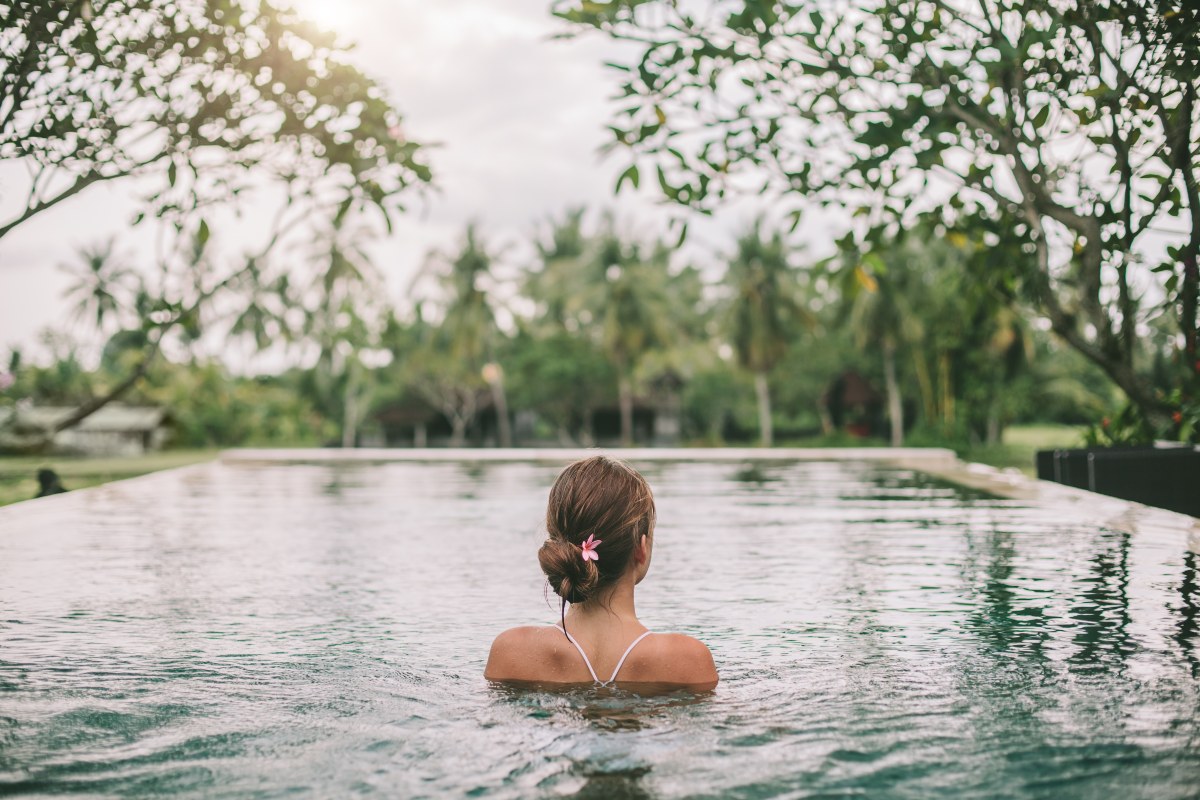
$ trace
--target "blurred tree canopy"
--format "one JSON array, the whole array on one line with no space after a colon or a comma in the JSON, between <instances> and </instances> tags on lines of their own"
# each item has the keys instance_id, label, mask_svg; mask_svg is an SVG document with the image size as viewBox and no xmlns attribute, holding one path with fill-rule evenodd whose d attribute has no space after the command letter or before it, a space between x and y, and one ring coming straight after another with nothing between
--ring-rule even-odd
<instances>
[{"instance_id":1,"label":"blurred tree canopy","mask_svg":"<svg viewBox=\"0 0 1200 800\"><path fill-rule=\"evenodd\" d=\"M69 2L12 2L0 7L0 158L25 164L30 174L23 207L13 218L0 221L0 237L94 184L139 175L150 188L134 224L155 219L165 232L165 247L138 271L116 262L111 244L85 250L73 292L79 305L100 324L143 331L141 358L130 360L128 375L57 425L58 431L76 424L143 380L168 335L186 346L216 323L265 347L285 336L297 321L287 319L287 308L306 305L286 266L271 263L271 253L300 226L325 223L338 230L348 218L379 219L388 230L405 191L431 180L418 144L405 137L397 114L380 86L347 61L347 52L332 35L313 26L288 7L265 0L73 0ZM236 208L252 193L259 213L268 212L259 243L241 255L216 254L211 245L210 212L230 204ZM282 195L277 207L263 209L262 196ZM327 269L336 273L339 253L333 248Z\"/></svg>"},{"instance_id":2,"label":"blurred tree canopy","mask_svg":"<svg viewBox=\"0 0 1200 800\"><path fill-rule=\"evenodd\" d=\"M653 166L665 196L687 206L709 211L732 192L774 190L811 201L855 207L859 243L881 246L923 214L937 217L947 228L996 246L1002 240L1018 246L979 250L978 258L1010 298L1031 305L1067 343L1100 367L1157 428L1181 435L1180 409L1200 393L1197 298L1200 287L1200 110L1196 102L1200 53L1200 7L1185 0L1086 0L1075 4L1040 0L837 0L828 3L730 0L695 5L664 0L561 1L555 6L559 17L637 44L642 54L633 63L612 65L622 72L624 105L611 129L616 144L629 148L635 162L622 177L636 183L640 171ZM1179 340L1164 384L1140 360L1139 333L1159 315L1168 315Z\"/></svg>"},{"instance_id":3,"label":"blurred tree canopy","mask_svg":"<svg viewBox=\"0 0 1200 800\"><path fill-rule=\"evenodd\" d=\"M267 0L80 0L31 2L27 0L0 5L0 159L25 161L31 170L25 206L14 218L0 222L0 236L94 184L133 175L154 175L160 182L146 200L149 213L172 219L232 199L266 177L285 185L291 197L306 198L344 210L370 207L389 214L404 187L431 179L416 143L406 140L398 117L379 85L350 64L334 36L309 24L294 11Z\"/></svg>"},{"instance_id":4,"label":"blurred tree canopy","mask_svg":"<svg viewBox=\"0 0 1200 800\"><path fill-rule=\"evenodd\" d=\"M714 253L713 269L704 274L677 258L668 259L662 241L640 240L609 215L572 210L554 219L527 260L493 244L473 226L450 252L432 254L411 309L394 309L367 251L369 231L348 221L317 231L301 252L313 263L282 292L248 292L210 309L213 320L245 337L252 348L284 340L296 365L278 375L244 376L193 348L171 348L167 357L144 363L149 332L136 324L136 281L121 281L127 264L116 248L87 249L79 262L78 310L91 321L98 307L111 308L125 324L106 339L97 366L60 332L45 339L50 362L31 363L12 352L0 374L0 417L21 399L49 405L86 404L105 396L145 364L145 376L126 392L131 401L168 407L177 445L418 443L500 443L499 419L512 403L515 443L590 444L659 437L658 416L676 421L679 442L749 442L769 428L780 442L848 443L884 439L890 427L914 444L998 443L1005 427L1015 422L1083 423L1110 414L1109 436L1136 429L1136 421L1115 413L1098 368L1018 317L976 269L975 252L986 244L928 223L868 254L854 247L801 270L784 224L764 218L747 229L734 253ZM1143 339L1141 357L1169 371L1166 333ZM868 395L850 402L836 393L851 374ZM120 296L93 295L96 273L114 276L101 284ZM655 415L655 429L631 425L634 412ZM762 382L768 383L769 421L758 407Z\"/></svg>"}]
</instances>

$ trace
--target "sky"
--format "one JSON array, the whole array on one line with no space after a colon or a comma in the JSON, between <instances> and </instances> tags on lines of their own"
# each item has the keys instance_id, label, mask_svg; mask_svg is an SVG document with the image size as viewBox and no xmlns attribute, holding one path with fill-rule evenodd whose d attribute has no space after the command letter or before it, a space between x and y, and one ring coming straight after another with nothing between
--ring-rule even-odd
<instances>
[{"instance_id":1,"label":"sky","mask_svg":"<svg viewBox=\"0 0 1200 800\"><path fill-rule=\"evenodd\" d=\"M618 73L603 65L604 60L626 60L628 51L597 33L570 40L553 39L566 26L551 16L547 0L297 0L302 10L356 44L352 61L386 87L404 118L405 134L422 143L437 143L428 154L438 188L397 221L393 235L372 248L374 260L385 276L391 298L402 306L413 275L430 249L451 247L469 221L479 222L487 239L519 259L539 224L575 205L611 209L634 230L649 236L663 229L672 210L662 205L644 183L640 194L631 194L628 185L616 199L611 193L617 177L629 163L621 154L602 156ZM97 185L31 220L0 241L0 354L16 345L37 355L40 330L66 331L97 350L96 333L74 318L62 294L71 281L63 266L78 261L78 249L118 235L118 251L130 264L144 260L154 241L151 227L127 228L139 207L136 180ZM731 250L733 234L755 215L757 201L748 200L728 208L712 220L697 219L690 227L688 248L699 255ZM3 163L0 167L0 218L9 218L22 200L23 166ZM807 225L812 236L831 238L814 219Z\"/></svg>"}]
</instances>

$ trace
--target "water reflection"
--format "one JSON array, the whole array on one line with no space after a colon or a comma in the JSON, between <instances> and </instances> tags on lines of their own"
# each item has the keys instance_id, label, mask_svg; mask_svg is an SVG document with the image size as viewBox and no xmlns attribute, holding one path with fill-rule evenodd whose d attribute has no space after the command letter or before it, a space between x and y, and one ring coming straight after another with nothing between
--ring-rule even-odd
<instances>
[{"instance_id":1,"label":"water reflection","mask_svg":"<svg viewBox=\"0 0 1200 800\"><path fill-rule=\"evenodd\" d=\"M1097 550L1090 559L1088 572L1079 581L1081 589L1068 612L1069 618L1077 623L1073 640L1077 648L1069 660L1076 672L1089 672L1113 666L1124 670L1129 655L1137 648L1129 634L1130 616L1128 589L1130 536L1126 533L1103 532L1097 535Z\"/></svg>"},{"instance_id":2,"label":"water reflection","mask_svg":"<svg viewBox=\"0 0 1200 800\"><path fill-rule=\"evenodd\" d=\"M968 577L968 583L975 587L972 593L979 599L977 607L969 616L971 627L990 652L997 654L1007 654L1015 650L1036 661L1044 661L1046 644L1051 633L1043 623L1047 611L1039 599L1040 595L1028 590L1040 582L1040 578L1019 575L1017 565L1017 537L1013 532L994 528L979 542L976 536L968 536L968 550L981 573L976 577Z\"/></svg>"},{"instance_id":3,"label":"water reflection","mask_svg":"<svg viewBox=\"0 0 1200 800\"><path fill-rule=\"evenodd\" d=\"M655 721L665 718L668 712L702 704L713 697L714 691L695 691L664 684L641 683L623 684L619 687L596 688L585 684L567 685L520 681L499 682L489 680L488 685L498 701L524 711L531 716L546 718L562 715L587 722L592 729L603 731L640 731L653 727Z\"/></svg>"},{"instance_id":4,"label":"water reflection","mask_svg":"<svg viewBox=\"0 0 1200 800\"><path fill-rule=\"evenodd\" d=\"M756 484L779 481L778 477L771 475L763 464L756 462L752 462L742 466L732 473L731 479L739 483Z\"/></svg>"},{"instance_id":5,"label":"water reflection","mask_svg":"<svg viewBox=\"0 0 1200 800\"><path fill-rule=\"evenodd\" d=\"M1175 629L1174 639L1179 645L1184 657L1190 665L1192 676L1200 680L1200 654L1198 644L1200 637L1200 582L1197 577L1197 566L1200 556L1190 551L1184 556L1182 577L1179 588L1181 603L1179 609L1179 619Z\"/></svg>"},{"instance_id":6,"label":"water reflection","mask_svg":"<svg viewBox=\"0 0 1200 800\"><path fill-rule=\"evenodd\" d=\"M641 784L641 779L652 771L647 767L637 767L629 769L604 772L584 772L586 781L582 788L572 796L584 800L649 800L655 796Z\"/></svg>"}]
</instances>

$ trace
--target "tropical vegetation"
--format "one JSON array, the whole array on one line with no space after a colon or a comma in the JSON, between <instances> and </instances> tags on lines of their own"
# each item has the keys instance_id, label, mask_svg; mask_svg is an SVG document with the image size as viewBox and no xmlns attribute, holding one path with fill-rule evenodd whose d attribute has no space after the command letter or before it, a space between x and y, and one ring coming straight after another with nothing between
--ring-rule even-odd
<instances>
[{"instance_id":1,"label":"tropical vegetation","mask_svg":"<svg viewBox=\"0 0 1200 800\"><path fill-rule=\"evenodd\" d=\"M118 399L170 408L175 446L208 447L255 443L332 445L737 442L995 443L1017 422L1093 423L1092 441L1200 440L1200 271L1200 116L1197 59L1200 13L1178 3L925 0L799 4L762 0L716 0L702 16L671 0L559 1L554 9L577 34L598 31L632 43L634 59L612 66L622 85L611 146L629 159L615 190L650 183L681 215L671 231L635 230L617 210L566 208L522 243L490 236L486 220L466 225L454 245L434 251L403 295L390 288L371 247L433 175L382 86L353 66L345 46L282 3L246 0L181 5L170 0L78 0L0 6L0 157L30 166L25 204L0 225L0 237L98 183L138 178L150 189L133 225L154 225L162 246L133 256L116 235L87 245L66 265L79 338L49 332L36 352L11 347L0 366L0 427L25 403L72 407L33 448ZM682 250L689 214L716 214L745 193L776 198L772 211L739 227L732 247ZM805 214L837 210L844 224L823 243L799 241ZM250 245L225 230L249 203L266 223Z\"/></svg>"}]
</instances>

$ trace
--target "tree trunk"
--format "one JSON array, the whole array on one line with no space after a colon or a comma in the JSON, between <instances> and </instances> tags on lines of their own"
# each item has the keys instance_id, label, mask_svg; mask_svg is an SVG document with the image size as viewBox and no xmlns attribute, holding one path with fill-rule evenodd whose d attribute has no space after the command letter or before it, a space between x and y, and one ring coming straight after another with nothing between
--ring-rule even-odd
<instances>
[{"instance_id":1,"label":"tree trunk","mask_svg":"<svg viewBox=\"0 0 1200 800\"><path fill-rule=\"evenodd\" d=\"M953 432L955 420L955 406L952 388L953 383L951 373L952 367L949 353L944 352L939 355L938 368L938 375L941 400L941 413L944 433L948 435Z\"/></svg>"},{"instance_id":2,"label":"tree trunk","mask_svg":"<svg viewBox=\"0 0 1200 800\"><path fill-rule=\"evenodd\" d=\"M724 414L723 412L710 418L708 428L708 442L714 445L723 445Z\"/></svg>"},{"instance_id":3,"label":"tree trunk","mask_svg":"<svg viewBox=\"0 0 1200 800\"><path fill-rule=\"evenodd\" d=\"M1181 327L1184 338L1184 351L1187 369L1193 377L1200 376L1200 352L1198 352L1198 335L1200 331L1198 324L1198 302L1200 302L1200 267L1197 262L1197 251L1200 251L1200 243L1194 243L1183 259L1183 281L1179 292L1181 303ZM1193 240L1200 240L1200 229L1193 232Z\"/></svg>"},{"instance_id":4,"label":"tree trunk","mask_svg":"<svg viewBox=\"0 0 1200 800\"><path fill-rule=\"evenodd\" d=\"M997 398L993 397L993 401L989 404L986 428L986 440L987 444L992 445L999 444L1002 438L1003 428L1000 417L999 408L999 402Z\"/></svg>"},{"instance_id":5,"label":"tree trunk","mask_svg":"<svg viewBox=\"0 0 1200 800\"><path fill-rule=\"evenodd\" d=\"M891 434L890 441L892 447L900 447L903 443L904 430L903 407L896 372L896 344L889 339L884 342L883 352L884 358L885 387L886 391Z\"/></svg>"},{"instance_id":6,"label":"tree trunk","mask_svg":"<svg viewBox=\"0 0 1200 800\"><path fill-rule=\"evenodd\" d=\"M755 373L754 379L757 401L760 432L760 444L764 447L771 447L773 443L773 431L771 415L771 404L767 374L764 370Z\"/></svg>"},{"instance_id":7,"label":"tree trunk","mask_svg":"<svg viewBox=\"0 0 1200 800\"><path fill-rule=\"evenodd\" d=\"M449 444L452 448L460 448L464 446L465 442L465 435L467 424L467 420L463 417L458 415L454 415L451 420L452 428L452 433Z\"/></svg>"},{"instance_id":8,"label":"tree trunk","mask_svg":"<svg viewBox=\"0 0 1200 800\"><path fill-rule=\"evenodd\" d=\"M624 447L633 446L633 396L632 381L623 371L618 383L620 418L620 444Z\"/></svg>"},{"instance_id":9,"label":"tree trunk","mask_svg":"<svg viewBox=\"0 0 1200 800\"><path fill-rule=\"evenodd\" d=\"M356 445L357 422L356 418L357 414L357 398L351 394L345 398L342 426L341 448L354 448Z\"/></svg>"},{"instance_id":10,"label":"tree trunk","mask_svg":"<svg viewBox=\"0 0 1200 800\"><path fill-rule=\"evenodd\" d=\"M828 436L832 436L836 431L831 414L829 410L828 404L823 397L817 403L817 410L823 435Z\"/></svg>"},{"instance_id":11,"label":"tree trunk","mask_svg":"<svg viewBox=\"0 0 1200 800\"><path fill-rule=\"evenodd\" d=\"M591 447L595 446L594 409L589 408L585 410L583 423L580 432L580 440L583 447Z\"/></svg>"},{"instance_id":12,"label":"tree trunk","mask_svg":"<svg viewBox=\"0 0 1200 800\"><path fill-rule=\"evenodd\" d=\"M918 347L913 350L913 365L921 398L925 424L933 425L937 416L937 407L929 365L924 353Z\"/></svg>"},{"instance_id":13,"label":"tree trunk","mask_svg":"<svg viewBox=\"0 0 1200 800\"><path fill-rule=\"evenodd\" d=\"M1191 393L1199 388L1197 381L1200 377L1200 356L1198 352L1200 287L1200 187L1197 180L1195 159L1191 146L1191 140L1197 89L1194 85L1185 85L1183 97L1176 115L1177 123L1174 127L1171 149L1172 161L1182 176L1187 199L1190 236L1180 255L1183 267L1181 283L1179 287L1180 309L1180 326L1184 339L1185 366L1192 380L1184 389L1185 398L1190 399Z\"/></svg>"},{"instance_id":14,"label":"tree trunk","mask_svg":"<svg viewBox=\"0 0 1200 800\"><path fill-rule=\"evenodd\" d=\"M503 377L501 373L490 385L497 421L497 427L499 446L507 448L513 446L513 441L509 417Z\"/></svg>"},{"instance_id":15,"label":"tree trunk","mask_svg":"<svg viewBox=\"0 0 1200 800\"><path fill-rule=\"evenodd\" d=\"M354 448L356 444L356 437L358 421L358 400L356 388L357 382L353 366L351 366L347 378L343 401L343 414L341 444L341 448Z\"/></svg>"}]
</instances>

